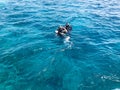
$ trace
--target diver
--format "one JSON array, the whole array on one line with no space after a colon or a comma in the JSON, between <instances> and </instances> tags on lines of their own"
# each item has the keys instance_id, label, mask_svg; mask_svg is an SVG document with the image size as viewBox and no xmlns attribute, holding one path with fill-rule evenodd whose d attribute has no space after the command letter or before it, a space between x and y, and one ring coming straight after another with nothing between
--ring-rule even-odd
<instances>
[{"instance_id":1,"label":"diver","mask_svg":"<svg viewBox=\"0 0 120 90\"><path fill-rule=\"evenodd\" d=\"M69 23L66 23L65 28L66 28L68 32L72 30L72 28Z\"/></svg>"},{"instance_id":2,"label":"diver","mask_svg":"<svg viewBox=\"0 0 120 90\"><path fill-rule=\"evenodd\" d=\"M65 27L61 26L58 27L60 28L58 28L56 33L60 35L63 35L69 32L67 30Z\"/></svg>"},{"instance_id":3,"label":"diver","mask_svg":"<svg viewBox=\"0 0 120 90\"><path fill-rule=\"evenodd\" d=\"M72 28L69 23L65 23L67 24L64 26L59 26L57 30L55 31L58 35L62 35L63 36L67 34L69 34L69 33L72 29Z\"/></svg>"}]
</instances>

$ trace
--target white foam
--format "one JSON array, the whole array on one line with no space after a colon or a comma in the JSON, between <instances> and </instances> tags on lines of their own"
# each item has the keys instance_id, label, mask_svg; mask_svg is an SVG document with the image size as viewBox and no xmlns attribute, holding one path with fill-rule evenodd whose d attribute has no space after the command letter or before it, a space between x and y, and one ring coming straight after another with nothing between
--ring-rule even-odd
<instances>
[{"instance_id":1,"label":"white foam","mask_svg":"<svg viewBox=\"0 0 120 90\"><path fill-rule=\"evenodd\" d=\"M71 48L72 46L72 42L70 41L70 37L68 36L66 36L64 40L64 44L68 47L66 48Z\"/></svg>"},{"instance_id":2,"label":"white foam","mask_svg":"<svg viewBox=\"0 0 120 90\"><path fill-rule=\"evenodd\" d=\"M70 38L71 37L67 36L66 35L65 42L70 42Z\"/></svg>"},{"instance_id":3,"label":"white foam","mask_svg":"<svg viewBox=\"0 0 120 90\"><path fill-rule=\"evenodd\" d=\"M58 33L57 29L55 32L56 33Z\"/></svg>"}]
</instances>

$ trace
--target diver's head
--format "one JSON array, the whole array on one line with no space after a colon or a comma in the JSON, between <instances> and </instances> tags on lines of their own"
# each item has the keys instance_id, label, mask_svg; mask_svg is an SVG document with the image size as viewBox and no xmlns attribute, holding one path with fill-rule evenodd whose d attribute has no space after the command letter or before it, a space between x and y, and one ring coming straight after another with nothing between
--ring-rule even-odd
<instances>
[{"instance_id":1,"label":"diver's head","mask_svg":"<svg viewBox=\"0 0 120 90\"><path fill-rule=\"evenodd\" d=\"M67 26L67 27L71 25L68 23L67 22L65 26Z\"/></svg>"}]
</instances>

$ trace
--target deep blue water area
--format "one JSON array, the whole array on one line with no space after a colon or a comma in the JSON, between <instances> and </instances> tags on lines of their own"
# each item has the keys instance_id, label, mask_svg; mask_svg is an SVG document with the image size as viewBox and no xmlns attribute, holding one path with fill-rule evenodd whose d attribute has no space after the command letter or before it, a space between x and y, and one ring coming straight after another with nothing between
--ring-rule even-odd
<instances>
[{"instance_id":1,"label":"deep blue water area","mask_svg":"<svg viewBox=\"0 0 120 90\"><path fill-rule=\"evenodd\" d=\"M120 90L120 0L0 0L0 90ZM70 35L64 37L60 37L55 34L55 31L59 25L65 25L66 22L69 22L72 26L73 30L71 31Z\"/></svg>"}]
</instances>

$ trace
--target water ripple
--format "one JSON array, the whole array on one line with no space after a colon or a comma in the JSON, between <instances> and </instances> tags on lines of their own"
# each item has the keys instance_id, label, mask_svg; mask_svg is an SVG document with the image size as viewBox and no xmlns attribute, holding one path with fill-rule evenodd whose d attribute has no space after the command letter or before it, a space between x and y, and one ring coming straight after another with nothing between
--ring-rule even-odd
<instances>
[{"instance_id":1,"label":"water ripple","mask_svg":"<svg viewBox=\"0 0 120 90\"><path fill-rule=\"evenodd\" d=\"M0 89L3 90L38 90L116 90L120 88L120 53L120 18L120 2L117 0L89 0L85 1L79 0L46 0L20 0L0 0L0 62ZM54 30L55 31L59 25L63 25L69 21L73 28L71 35L64 38L62 38L54 34Z\"/></svg>"}]
</instances>

